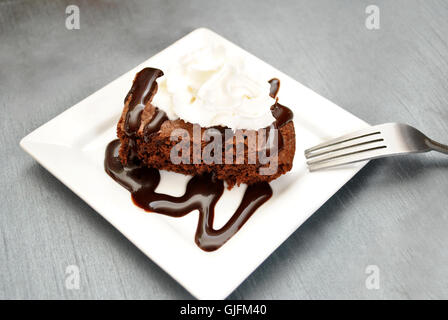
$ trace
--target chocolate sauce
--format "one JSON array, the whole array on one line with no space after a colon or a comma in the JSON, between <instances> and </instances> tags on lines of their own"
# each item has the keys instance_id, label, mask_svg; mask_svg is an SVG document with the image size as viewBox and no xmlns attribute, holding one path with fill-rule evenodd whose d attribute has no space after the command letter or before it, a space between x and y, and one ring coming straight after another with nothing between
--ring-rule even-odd
<instances>
[{"instance_id":1,"label":"chocolate sauce","mask_svg":"<svg viewBox=\"0 0 448 320\"><path fill-rule=\"evenodd\" d=\"M271 108L272 115L276 119L272 124L275 129L279 129L291 121L292 121L293 117L293 112L288 108L276 102ZM284 146L284 140L280 130L277 131L278 136L277 141L277 151L282 150ZM267 155L271 155L273 151L271 147L265 147L266 151L265 151ZM271 133L271 127L265 128L267 135L267 139Z\"/></svg>"},{"instance_id":2,"label":"chocolate sauce","mask_svg":"<svg viewBox=\"0 0 448 320\"><path fill-rule=\"evenodd\" d=\"M279 129L285 125L293 119L293 112L288 108L278 103L278 97L275 103L272 107L271 105L271 110L272 114L275 119L272 125L273 125L275 129ZM272 78L274 79L269 80L270 86L270 95L272 98L276 98L280 87L280 80L276 78ZM284 142L282 134L277 130L278 137L277 142L277 152L284 148ZM265 151L268 156L271 156L273 151L270 146L265 146ZM268 138L271 132L269 127L265 129L267 133Z\"/></svg>"},{"instance_id":3,"label":"chocolate sauce","mask_svg":"<svg viewBox=\"0 0 448 320\"><path fill-rule=\"evenodd\" d=\"M293 112L288 108L276 102L271 108L272 116L276 119L274 123L273 123L276 128L280 128L282 127L291 121L292 121L293 117Z\"/></svg>"},{"instance_id":4,"label":"chocolate sauce","mask_svg":"<svg viewBox=\"0 0 448 320\"><path fill-rule=\"evenodd\" d=\"M128 110L125 116L124 131L129 138L129 158L133 161L137 161L137 142L135 141L141 122L141 117L146 104L150 102L156 93L158 88L156 80L158 77L163 76L163 72L161 70L153 68L144 68L136 75L132 86L125 99L125 103L128 103ZM155 108L155 113L150 121L143 129L144 142L148 142L152 134L158 131L164 121L168 120L166 113L158 108Z\"/></svg>"},{"instance_id":5,"label":"chocolate sauce","mask_svg":"<svg viewBox=\"0 0 448 320\"><path fill-rule=\"evenodd\" d=\"M161 70L153 68L145 68L137 73L132 86L125 99L125 103L129 98L128 107L128 111L125 118L124 130L128 136L132 136L136 134L139 128L141 121L141 115L147 102L151 101L154 95L157 91L157 84L156 79L161 76L163 76L163 72Z\"/></svg>"},{"instance_id":6,"label":"chocolate sauce","mask_svg":"<svg viewBox=\"0 0 448 320\"><path fill-rule=\"evenodd\" d=\"M244 224L256 210L272 196L272 189L266 181L248 186L238 208L229 220L222 228L217 230L213 228L214 210L216 204L224 191L224 185L222 181L215 178L212 173L194 176L188 183L184 195L177 197L154 192L160 181L160 172L156 169L134 164L123 166L119 157L120 140L111 141L106 149L104 166L107 173L116 181L131 192L132 199L136 205L147 211L154 212L174 217L181 217L194 210L199 210L199 218L195 238L196 244L205 251L213 251L219 248L233 236Z\"/></svg>"},{"instance_id":7,"label":"chocolate sauce","mask_svg":"<svg viewBox=\"0 0 448 320\"><path fill-rule=\"evenodd\" d=\"M155 107L155 113L149 123L146 124L143 130L143 135L145 143L146 142L148 142L151 136L159 131L161 126L168 118L166 113L158 108L159 107Z\"/></svg>"},{"instance_id":8,"label":"chocolate sauce","mask_svg":"<svg viewBox=\"0 0 448 320\"><path fill-rule=\"evenodd\" d=\"M274 123L275 128L279 128L283 126L289 122L293 120L293 112L288 108L278 103L277 95L280 88L280 80L276 78L272 78L274 79L269 80L270 86L270 96L273 98L277 98L275 104L271 108L272 115L276 119Z\"/></svg>"},{"instance_id":9,"label":"chocolate sauce","mask_svg":"<svg viewBox=\"0 0 448 320\"><path fill-rule=\"evenodd\" d=\"M272 98L276 98L280 87L280 80L276 78L274 78L268 81L270 84L270 95Z\"/></svg>"},{"instance_id":10,"label":"chocolate sauce","mask_svg":"<svg viewBox=\"0 0 448 320\"><path fill-rule=\"evenodd\" d=\"M189 180L184 195L177 197L155 192L160 180L160 174L157 169L148 167L142 164L137 156L136 146L137 132L140 126L142 113L146 104L150 103L157 90L157 78L163 75L162 70L151 68L145 68L136 75L131 89L124 100L128 103L128 111L125 117L124 130L129 139L129 159L127 165L123 165L119 158L120 140L111 141L106 149L104 165L107 173L116 181L130 192L133 202L144 210L174 217L181 217L195 210L199 210L199 218L195 238L196 244L205 251L212 251L218 249L234 235L244 224L256 210L272 196L272 190L268 182L257 183L248 186L239 206L227 223L222 228L217 230L213 228L214 212L216 204L224 192L224 183L216 178L212 172L194 176ZM159 131L164 121L168 120L166 113L158 108L155 108L155 113L143 129L143 139L147 143L152 135ZM277 130L292 120L293 115L291 110L279 104L276 99L276 103L270 108L275 119L273 125ZM275 78L270 80L270 96L276 98L281 81ZM279 131L278 150L283 147L283 139ZM216 127L222 134L224 128Z\"/></svg>"}]
</instances>

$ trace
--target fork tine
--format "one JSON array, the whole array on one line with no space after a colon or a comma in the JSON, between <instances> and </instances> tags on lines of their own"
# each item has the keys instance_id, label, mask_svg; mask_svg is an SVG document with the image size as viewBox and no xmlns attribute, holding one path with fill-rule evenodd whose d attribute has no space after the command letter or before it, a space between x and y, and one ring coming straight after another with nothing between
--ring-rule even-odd
<instances>
[{"instance_id":1,"label":"fork tine","mask_svg":"<svg viewBox=\"0 0 448 320\"><path fill-rule=\"evenodd\" d=\"M335 144L331 146L316 150L316 151L305 154L306 158L310 159L322 156L328 153L339 151L355 147L364 146L367 148L370 144L378 142L385 141L381 135L370 135L367 136L348 141ZM346 151L349 152L349 150Z\"/></svg>"},{"instance_id":2,"label":"fork tine","mask_svg":"<svg viewBox=\"0 0 448 320\"><path fill-rule=\"evenodd\" d=\"M389 155L385 146L378 147L371 149L367 149L363 151L355 153L346 154L342 156L335 158L330 159L326 161L317 162L309 165L308 167L310 171L316 171L322 169L329 168L341 165L348 164L372 159Z\"/></svg>"},{"instance_id":3,"label":"fork tine","mask_svg":"<svg viewBox=\"0 0 448 320\"><path fill-rule=\"evenodd\" d=\"M339 158L365 152L368 151L382 148L386 148L384 141L378 141L380 142L375 142L364 145L355 146L337 151L326 153L319 157L313 158L306 163L309 165L316 164L321 162L330 161Z\"/></svg>"},{"instance_id":4,"label":"fork tine","mask_svg":"<svg viewBox=\"0 0 448 320\"><path fill-rule=\"evenodd\" d=\"M324 148L333 146L342 143L354 140L360 138L362 138L379 134L381 132L374 127L370 127L365 129L352 133L338 137L317 145L313 147L306 150L305 151L305 155L310 154L310 153Z\"/></svg>"}]
</instances>

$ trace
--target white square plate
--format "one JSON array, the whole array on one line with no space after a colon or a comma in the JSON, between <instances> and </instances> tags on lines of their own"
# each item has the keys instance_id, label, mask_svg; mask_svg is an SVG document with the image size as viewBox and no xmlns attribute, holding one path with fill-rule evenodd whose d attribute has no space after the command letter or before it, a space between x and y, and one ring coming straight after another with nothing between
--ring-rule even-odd
<instances>
[{"instance_id":1,"label":"white square plate","mask_svg":"<svg viewBox=\"0 0 448 320\"><path fill-rule=\"evenodd\" d=\"M197 298L206 299L224 299L308 218L366 164L362 163L342 168L311 173L306 168L303 149L325 140L369 125L281 72L209 30L200 28L194 31L69 109L23 138L20 144L29 154L99 213L131 241L151 259L167 272ZM249 65L265 76L267 81L274 77L281 79L280 102L293 110L296 130L297 148L292 171L271 183L274 193L273 197L256 212L235 236L216 252L205 252L197 247L194 241L198 215L195 211L182 218L175 218L144 212L132 203L130 193L109 177L103 169L104 152L107 143L116 137L116 125L123 107L123 100L131 85L134 75L144 67L157 67L164 70L175 60L199 45L208 45L211 41L221 43L229 50L244 57ZM221 227L234 211L244 191L244 186L226 191L216 207L215 228ZM156 190L176 195L182 194L188 177L162 171L161 185Z\"/></svg>"}]
</instances>

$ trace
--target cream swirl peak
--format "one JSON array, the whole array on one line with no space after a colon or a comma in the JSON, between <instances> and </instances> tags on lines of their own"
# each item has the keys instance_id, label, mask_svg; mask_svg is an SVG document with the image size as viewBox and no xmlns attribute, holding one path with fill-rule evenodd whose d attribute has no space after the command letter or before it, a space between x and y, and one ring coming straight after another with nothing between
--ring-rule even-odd
<instances>
[{"instance_id":1,"label":"cream swirl peak","mask_svg":"<svg viewBox=\"0 0 448 320\"><path fill-rule=\"evenodd\" d=\"M257 79L249 77L246 71L244 60L237 56L232 56L221 46L211 46L198 49L183 57L179 61L166 71L164 76L158 79L158 89L153 99L152 104L165 111L170 120L181 119L187 122L200 124L202 127L223 126L233 129L248 129L255 130L267 127L275 121L270 108L276 101L269 95L270 85L266 79Z\"/></svg>"}]
</instances>

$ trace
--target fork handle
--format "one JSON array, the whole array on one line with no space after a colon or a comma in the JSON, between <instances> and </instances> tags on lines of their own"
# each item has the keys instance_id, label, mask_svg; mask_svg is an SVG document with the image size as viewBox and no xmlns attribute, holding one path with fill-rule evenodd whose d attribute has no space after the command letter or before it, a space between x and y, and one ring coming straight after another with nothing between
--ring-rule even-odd
<instances>
[{"instance_id":1,"label":"fork handle","mask_svg":"<svg viewBox=\"0 0 448 320\"><path fill-rule=\"evenodd\" d=\"M446 154L448 154L448 146L435 141L431 139L427 138L426 143L432 150L440 152Z\"/></svg>"}]
</instances>

